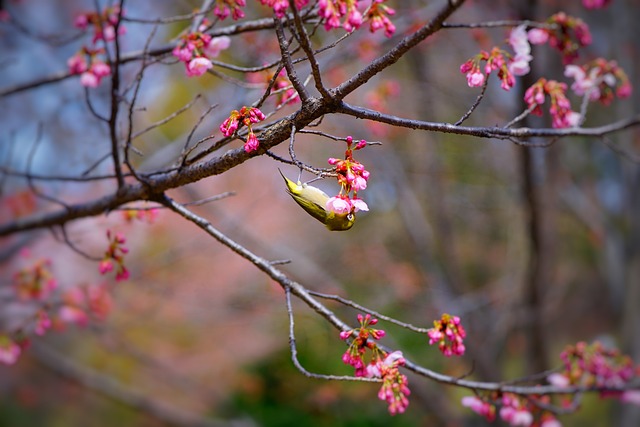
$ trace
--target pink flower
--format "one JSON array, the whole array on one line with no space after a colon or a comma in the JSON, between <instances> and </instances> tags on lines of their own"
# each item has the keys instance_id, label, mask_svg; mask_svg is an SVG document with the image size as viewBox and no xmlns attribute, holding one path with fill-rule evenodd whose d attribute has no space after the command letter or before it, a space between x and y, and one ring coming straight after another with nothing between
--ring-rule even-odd
<instances>
[{"instance_id":1,"label":"pink flower","mask_svg":"<svg viewBox=\"0 0 640 427\"><path fill-rule=\"evenodd\" d=\"M228 117L220 126L220 130L224 136L228 136L228 137L233 135L237 129L239 125L239 121L238 118L233 116L233 113L232 116Z\"/></svg>"},{"instance_id":2,"label":"pink flower","mask_svg":"<svg viewBox=\"0 0 640 427\"><path fill-rule=\"evenodd\" d=\"M130 275L130 274L128 270L124 265L120 264L119 263L119 267L115 278L116 281L123 281L129 279Z\"/></svg>"},{"instance_id":3,"label":"pink flower","mask_svg":"<svg viewBox=\"0 0 640 427\"><path fill-rule=\"evenodd\" d=\"M223 2L217 1L213 13L221 20L226 19L231 13L232 19L237 20L242 18L245 16L244 12L241 8L247 5L245 0L224 0Z\"/></svg>"},{"instance_id":4,"label":"pink flower","mask_svg":"<svg viewBox=\"0 0 640 427\"><path fill-rule=\"evenodd\" d=\"M82 73L80 77L80 82L82 86L94 88L98 86L100 82L100 79L94 74L90 71L89 71Z\"/></svg>"},{"instance_id":5,"label":"pink flower","mask_svg":"<svg viewBox=\"0 0 640 427\"><path fill-rule=\"evenodd\" d=\"M631 85L628 81L619 86L616 92L618 97L623 98L629 97L630 96L632 92L632 87Z\"/></svg>"},{"instance_id":6,"label":"pink flower","mask_svg":"<svg viewBox=\"0 0 640 427\"><path fill-rule=\"evenodd\" d=\"M354 191L358 191L365 190L367 187L367 180L362 176L359 175L355 176L352 182L352 188Z\"/></svg>"},{"instance_id":7,"label":"pink flower","mask_svg":"<svg viewBox=\"0 0 640 427\"><path fill-rule=\"evenodd\" d=\"M528 56L531 49L529 43L525 25L521 25L511 30L508 41L514 50L517 56Z\"/></svg>"},{"instance_id":8,"label":"pink flower","mask_svg":"<svg viewBox=\"0 0 640 427\"><path fill-rule=\"evenodd\" d=\"M355 331L351 330L347 330L349 331L341 331L339 335L339 336L341 340L345 340L349 338L353 333Z\"/></svg>"},{"instance_id":9,"label":"pink flower","mask_svg":"<svg viewBox=\"0 0 640 427\"><path fill-rule=\"evenodd\" d=\"M572 111L568 111L566 114L564 122L567 125L563 127L577 127L580 125L581 117L582 117L580 113Z\"/></svg>"},{"instance_id":10,"label":"pink flower","mask_svg":"<svg viewBox=\"0 0 640 427\"><path fill-rule=\"evenodd\" d=\"M250 132L248 136L247 140L244 145L244 149L246 153L250 153L258 149L259 145L259 142L256 136L253 132Z\"/></svg>"},{"instance_id":11,"label":"pink flower","mask_svg":"<svg viewBox=\"0 0 640 427\"><path fill-rule=\"evenodd\" d=\"M99 264L99 270L100 274L105 274L113 270L114 264L113 266L113 261L110 259L103 259Z\"/></svg>"},{"instance_id":12,"label":"pink flower","mask_svg":"<svg viewBox=\"0 0 640 427\"><path fill-rule=\"evenodd\" d=\"M74 22L74 26L81 29L86 29L89 23L89 20L87 14L80 14L75 18Z\"/></svg>"},{"instance_id":13,"label":"pink flower","mask_svg":"<svg viewBox=\"0 0 640 427\"><path fill-rule=\"evenodd\" d=\"M175 56L182 62L186 62L190 61L193 55L192 50L187 47L176 46L171 53Z\"/></svg>"},{"instance_id":14,"label":"pink flower","mask_svg":"<svg viewBox=\"0 0 640 427\"><path fill-rule=\"evenodd\" d=\"M463 343L464 338L466 337L466 332L460 321L459 317L444 313L440 319L434 321L434 328L429 329L426 334L430 337L429 344L432 345L437 343L440 351L447 357L454 355L463 355L466 349Z\"/></svg>"},{"instance_id":15,"label":"pink flower","mask_svg":"<svg viewBox=\"0 0 640 427\"><path fill-rule=\"evenodd\" d=\"M262 113L260 109L253 107L252 107L248 109L248 113L249 121L252 123L257 123L262 121L266 118L264 114ZM246 111L242 111L244 112L246 117Z\"/></svg>"},{"instance_id":16,"label":"pink flower","mask_svg":"<svg viewBox=\"0 0 640 427\"><path fill-rule=\"evenodd\" d=\"M365 376L369 378L378 378L382 377L383 373L390 368L394 368L400 365L404 365L405 360L401 351L395 351L388 354L384 360L378 360L377 363L372 363L367 366L365 370L366 374Z\"/></svg>"},{"instance_id":17,"label":"pink flower","mask_svg":"<svg viewBox=\"0 0 640 427\"><path fill-rule=\"evenodd\" d=\"M87 287L88 309L96 318L103 320L107 317L111 310L112 306L112 300L107 288L104 284L99 286L91 286Z\"/></svg>"},{"instance_id":18,"label":"pink flower","mask_svg":"<svg viewBox=\"0 0 640 427\"><path fill-rule=\"evenodd\" d=\"M357 29L362 25L363 19L362 14L354 6L350 11L344 24L344 29L349 32Z\"/></svg>"},{"instance_id":19,"label":"pink flower","mask_svg":"<svg viewBox=\"0 0 640 427\"><path fill-rule=\"evenodd\" d=\"M582 3L585 8L590 9L598 9L606 7L610 2L612 0L582 0Z\"/></svg>"},{"instance_id":20,"label":"pink flower","mask_svg":"<svg viewBox=\"0 0 640 427\"><path fill-rule=\"evenodd\" d=\"M562 427L562 425L557 419L553 418L548 418L550 419L545 419L540 425L540 427Z\"/></svg>"},{"instance_id":21,"label":"pink flower","mask_svg":"<svg viewBox=\"0 0 640 427\"><path fill-rule=\"evenodd\" d=\"M71 74L80 74L88 70L86 59L83 52L79 52L74 55L67 60L68 69Z\"/></svg>"},{"instance_id":22,"label":"pink flower","mask_svg":"<svg viewBox=\"0 0 640 427\"><path fill-rule=\"evenodd\" d=\"M103 77L107 76L111 74L111 70L109 65L103 62L99 61L94 61L91 66L91 72L99 79Z\"/></svg>"},{"instance_id":23,"label":"pink flower","mask_svg":"<svg viewBox=\"0 0 640 427\"><path fill-rule=\"evenodd\" d=\"M195 76L200 76L204 74L207 70L212 68L214 66L209 59L204 57L198 57L191 60L187 65L186 73L188 77Z\"/></svg>"},{"instance_id":24,"label":"pink flower","mask_svg":"<svg viewBox=\"0 0 640 427\"><path fill-rule=\"evenodd\" d=\"M493 421L495 418L495 406L488 403L475 396L464 396L461 401L462 405L471 409L471 410L484 417L489 421Z\"/></svg>"},{"instance_id":25,"label":"pink flower","mask_svg":"<svg viewBox=\"0 0 640 427\"><path fill-rule=\"evenodd\" d=\"M386 37L390 37L396 32L396 28L389 18L395 14L395 10L381 3L385 0L374 0L369 9L367 16L370 21L370 32L374 32L384 27Z\"/></svg>"},{"instance_id":26,"label":"pink flower","mask_svg":"<svg viewBox=\"0 0 640 427\"><path fill-rule=\"evenodd\" d=\"M533 421L533 415L528 411L521 409L516 409L509 406L505 406L500 409L500 415L503 420L507 422L512 426L520 426L527 427L531 425Z\"/></svg>"},{"instance_id":27,"label":"pink flower","mask_svg":"<svg viewBox=\"0 0 640 427\"><path fill-rule=\"evenodd\" d=\"M205 45L203 49L205 54L210 58L214 58L219 56L220 52L228 48L230 44L231 39L225 35L220 37L215 37L210 40L208 44Z\"/></svg>"},{"instance_id":28,"label":"pink flower","mask_svg":"<svg viewBox=\"0 0 640 427\"><path fill-rule=\"evenodd\" d=\"M328 199L325 206L327 210L333 212L337 214L346 214L351 212L352 206L349 200L339 196L335 196Z\"/></svg>"},{"instance_id":29,"label":"pink flower","mask_svg":"<svg viewBox=\"0 0 640 427\"><path fill-rule=\"evenodd\" d=\"M620 400L623 402L633 404L639 406L640 406L640 390L627 390L621 393Z\"/></svg>"},{"instance_id":30,"label":"pink flower","mask_svg":"<svg viewBox=\"0 0 640 427\"><path fill-rule=\"evenodd\" d=\"M485 79L485 75L481 72L479 70L475 70L477 71L467 73L466 78L467 76L467 82L469 87L481 87L484 83Z\"/></svg>"},{"instance_id":31,"label":"pink flower","mask_svg":"<svg viewBox=\"0 0 640 427\"><path fill-rule=\"evenodd\" d=\"M570 384L570 380L566 376L559 373L553 373L548 376L547 377L547 381L552 385L558 387L568 387Z\"/></svg>"},{"instance_id":32,"label":"pink flower","mask_svg":"<svg viewBox=\"0 0 640 427\"><path fill-rule=\"evenodd\" d=\"M5 364L10 365L14 364L18 359L21 353L21 349L19 345L5 335L0 335L0 362Z\"/></svg>"},{"instance_id":33,"label":"pink flower","mask_svg":"<svg viewBox=\"0 0 640 427\"><path fill-rule=\"evenodd\" d=\"M597 100L600 96L600 92L598 88L598 83L595 77L598 71L596 68L592 69L588 76L582 67L574 65L566 65L564 74L567 77L573 78L575 80L571 87L575 94L579 96L583 96L588 93L590 101Z\"/></svg>"},{"instance_id":34,"label":"pink flower","mask_svg":"<svg viewBox=\"0 0 640 427\"><path fill-rule=\"evenodd\" d=\"M357 198L353 198L352 200L351 198L351 203L355 209L355 212L362 211L369 211L368 205L364 201L364 200Z\"/></svg>"},{"instance_id":35,"label":"pink flower","mask_svg":"<svg viewBox=\"0 0 640 427\"><path fill-rule=\"evenodd\" d=\"M15 273L13 279L13 287L17 295L20 300L46 300L50 294L57 286L57 282L50 270L50 261L47 259L42 259L35 262L34 264Z\"/></svg>"},{"instance_id":36,"label":"pink flower","mask_svg":"<svg viewBox=\"0 0 640 427\"><path fill-rule=\"evenodd\" d=\"M547 42L549 38L549 34L547 30L542 29L538 28L534 28L529 30L527 34L528 41L532 44L543 44Z\"/></svg>"},{"instance_id":37,"label":"pink flower","mask_svg":"<svg viewBox=\"0 0 640 427\"><path fill-rule=\"evenodd\" d=\"M529 64L532 58L530 55L526 55L522 56L516 56L513 61L509 63L508 68L511 73L516 76L522 76L528 74L530 70L530 66Z\"/></svg>"},{"instance_id":38,"label":"pink flower","mask_svg":"<svg viewBox=\"0 0 640 427\"><path fill-rule=\"evenodd\" d=\"M111 41L115 40L116 36L115 29L113 26L110 25L106 26L105 25L102 36L103 37L105 41Z\"/></svg>"},{"instance_id":39,"label":"pink flower","mask_svg":"<svg viewBox=\"0 0 640 427\"><path fill-rule=\"evenodd\" d=\"M86 326L89 320L89 316L81 309L77 307L69 305L63 305L59 310L58 315L61 320L66 323L74 323L80 326Z\"/></svg>"},{"instance_id":40,"label":"pink flower","mask_svg":"<svg viewBox=\"0 0 640 427\"><path fill-rule=\"evenodd\" d=\"M528 74L530 70L529 63L533 58L530 54L531 48L528 39L525 25L521 25L511 30L509 37L509 43L514 50L515 56L512 61L508 65L508 71L514 75L519 76Z\"/></svg>"},{"instance_id":41,"label":"pink flower","mask_svg":"<svg viewBox=\"0 0 640 427\"><path fill-rule=\"evenodd\" d=\"M50 328L52 324L51 320L48 315L46 311L40 309L37 314L35 330L34 330L36 334L41 336L45 334L46 330Z\"/></svg>"},{"instance_id":42,"label":"pink flower","mask_svg":"<svg viewBox=\"0 0 640 427\"><path fill-rule=\"evenodd\" d=\"M261 4L272 7L275 15L279 18L284 17L289 6L289 0L259 0ZM296 1L296 6L301 7L303 6L298 6L299 1Z\"/></svg>"}]
</instances>

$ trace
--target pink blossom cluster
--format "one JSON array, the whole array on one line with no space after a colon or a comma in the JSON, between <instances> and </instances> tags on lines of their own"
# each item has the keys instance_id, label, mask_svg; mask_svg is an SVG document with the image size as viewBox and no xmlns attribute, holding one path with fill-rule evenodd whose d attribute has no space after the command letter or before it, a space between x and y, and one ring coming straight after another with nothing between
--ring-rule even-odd
<instances>
[{"instance_id":1,"label":"pink blossom cluster","mask_svg":"<svg viewBox=\"0 0 640 427\"><path fill-rule=\"evenodd\" d=\"M610 0L582 0L582 3L585 8L590 9L600 9L606 7L612 1Z\"/></svg>"},{"instance_id":2,"label":"pink blossom cluster","mask_svg":"<svg viewBox=\"0 0 640 427\"><path fill-rule=\"evenodd\" d=\"M526 406L526 402L521 399L517 396L510 393L506 393L502 395L502 406L499 412L501 418L512 426L520 426L529 427L533 422L533 415Z\"/></svg>"},{"instance_id":3,"label":"pink blossom cluster","mask_svg":"<svg viewBox=\"0 0 640 427\"><path fill-rule=\"evenodd\" d=\"M437 343L439 349L445 356L449 357L453 355L463 355L465 351L465 347L463 341L466 336L466 332L458 316L453 316L446 313L442 315L440 320L434 320L434 328L429 329L427 333L430 345Z\"/></svg>"},{"instance_id":4,"label":"pink blossom cluster","mask_svg":"<svg viewBox=\"0 0 640 427\"><path fill-rule=\"evenodd\" d=\"M395 15L395 10L382 3L387 0L373 0L371 5L366 14L366 18L370 23L370 32L374 33L380 29L384 29L385 36L390 37L395 33L396 29L395 25L390 21L389 16Z\"/></svg>"},{"instance_id":5,"label":"pink blossom cluster","mask_svg":"<svg viewBox=\"0 0 640 427\"><path fill-rule=\"evenodd\" d=\"M569 346L560 354L564 367L563 371L547 379L555 385L564 386L576 385L594 387L622 387L640 375L640 366L635 366L631 358L621 354L618 350L606 348L599 342L588 344L584 342L579 342L575 345ZM635 390L627 391L605 391L600 393L604 397L616 397L624 401L640 405L640 391Z\"/></svg>"},{"instance_id":6,"label":"pink blossom cluster","mask_svg":"<svg viewBox=\"0 0 640 427\"><path fill-rule=\"evenodd\" d=\"M19 342L7 335L0 332L0 364L12 365L17 361L21 353L22 353L23 345L20 345L24 342Z\"/></svg>"},{"instance_id":7,"label":"pink blossom cluster","mask_svg":"<svg viewBox=\"0 0 640 427\"><path fill-rule=\"evenodd\" d=\"M591 34L588 25L580 19L570 16L563 12L560 12L553 15L546 21L548 27L535 30L533 37L535 41L531 40L532 43L537 44L548 42L550 46L558 50L563 56L563 62L566 64L572 63L578 56L578 51L580 48L591 44L592 40Z\"/></svg>"},{"instance_id":8,"label":"pink blossom cluster","mask_svg":"<svg viewBox=\"0 0 640 427\"><path fill-rule=\"evenodd\" d=\"M232 110L230 116L221 124L219 128L223 135L229 137L235 134L240 124L247 126L249 131L244 146L245 152L249 153L257 150L259 146L259 141L252 128L252 124L254 124L265 120L265 115L257 108L244 106L239 110Z\"/></svg>"},{"instance_id":9,"label":"pink blossom cluster","mask_svg":"<svg viewBox=\"0 0 640 427\"><path fill-rule=\"evenodd\" d=\"M111 311L112 302L108 287L104 284L93 286L84 285L65 289L61 292L51 268L53 263L48 259L39 259L18 270L13 276L13 289L24 313L18 326L12 331L0 331L0 363L14 364L30 342L30 335L44 335L49 329L60 330L68 323L74 323L83 326L91 319L104 320ZM125 239L117 233L113 238L108 231L107 234L111 244L100 265L101 274L113 268L113 262L118 263L118 273L116 280L123 280L128 274L123 264L123 256L128 252L123 246ZM29 261L30 256L29 251L23 250L20 254Z\"/></svg>"},{"instance_id":10,"label":"pink blossom cluster","mask_svg":"<svg viewBox=\"0 0 640 427\"><path fill-rule=\"evenodd\" d=\"M332 29L341 27L350 32L359 29L366 19L370 24L369 29L372 33L384 28L386 37L391 37L394 33L396 28L389 18L395 14L395 10L382 3L387 0L372 0L369 8L365 10L366 15L364 16L360 9L361 0L319 0L318 4L319 8L319 15L324 21L324 26L327 31Z\"/></svg>"},{"instance_id":11,"label":"pink blossom cluster","mask_svg":"<svg viewBox=\"0 0 640 427\"><path fill-rule=\"evenodd\" d=\"M549 112L552 118L552 126L555 128L565 128L578 126L580 123L580 114L572 110L570 102L566 96L567 86L565 83L561 83L554 80L548 80L544 78L540 78L539 80L526 90L524 99L528 107L533 110L530 112L535 115L542 115L542 106L545 102L547 95L550 100L550 105Z\"/></svg>"},{"instance_id":12,"label":"pink blossom cluster","mask_svg":"<svg viewBox=\"0 0 640 427\"><path fill-rule=\"evenodd\" d=\"M382 378L383 384L378 393L378 399L388 402L388 410L391 415L404 413L409 404L408 396L410 395L410 390L408 387L408 380L406 376L400 373L399 367L405 365L405 360L401 351L397 351L387 354L383 360L380 356L375 362L373 360L367 367L366 377Z\"/></svg>"},{"instance_id":13,"label":"pink blossom cluster","mask_svg":"<svg viewBox=\"0 0 640 427\"><path fill-rule=\"evenodd\" d=\"M528 397L520 396L510 393L495 392L485 397L475 396L469 396L463 397L461 401L462 405L482 416L490 422L494 422L498 413L501 419L511 426L518 427L561 427L561 424L551 412L541 409L550 404L550 396L534 397ZM496 406L500 407L499 413Z\"/></svg>"},{"instance_id":14,"label":"pink blossom cluster","mask_svg":"<svg viewBox=\"0 0 640 427\"><path fill-rule=\"evenodd\" d=\"M530 70L530 63L532 59L530 43L535 43L539 42L540 33L533 29L527 32L525 25L521 25L511 30L509 34L508 41L514 52L514 56L496 46L489 52L483 50L478 54L461 65L460 70L463 74L466 74L467 82L469 87L479 87L483 85L488 75L493 71L497 71L497 75L501 82L501 87L505 90L509 90L515 85L515 76L522 76L528 74ZM482 69L481 62L487 62Z\"/></svg>"},{"instance_id":15,"label":"pink blossom cluster","mask_svg":"<svg viewBox=\"0 0 640 427\"><path fill-rule=\"evenodd\" d=\"M90 319L104 320L110 312L112 307L112 300L107 285L103 285L74 287L65 291L61 298L54 306L49 302L45 303L25 320L21 327L16 332L11 334L0 332L0 363L13 365L31 342L27 334L34 333L40 336L44 335L48 329L62 330L66 324L72 323L81 326L86 326ZM50 311L57 310L55 315L50 316Z\"/></svg>"},{"instance_id":16,"label":"pink blossom cluster","mask_svg":"<svg viewBox=\"0 0 640 427\"><path fill-rule=\"evenodd\" d=\"M566 77L574 78L571 88L577 96L588 96L590 101L598 101L605 105L609 105L612 101L615 95L621 98L625 98L630 96L632 91L632 87L626 74L616 61L607 61L602 58L598 58L582 66L574 65L566 65L564 73Z\"/></svg>"},{"instance_id":17,"label":"pink blossom cluster","mask_svg":"<svg viewBox=\"0 0 640 427\"><path fill-rule=\"evenodd\" d=\"M341 186L340 193L336 196L329 198L325 206L327 210L340 214L361 211L369 211L368 205L361 199L357 197L358 192L366 189L370 174L360 162L354 160L352 151L364 148L367 144L366 140L361 140L353 146L354 140L349 135L346 139L347 145L347 149L345 152L345 159L329 158L328 163L335 166L338 177L338 181Z\"/></svg>"},{"instance_id":18,"label":"pink blossom cluster","mask_svg":"<svg viewBox=\"0 0 640 427\"><path fill-rule=\"evenodd\" d=\"M233 20L237 20L243 18L245 15L244 11L242 8L246 6L246 0L215 0L216 4L212 12L221 20L225 19L231 15Z\"/></svg>"},{"instance_id":19,"label":"pink blossom cluster","mask_svg":"<svg viewBox=\"0 0 640 427\"><path fill-rule=\"evenodd\" d=\"M468 87L479 87L484 85L487 76L493 71L497 71L497 75L501 82L501 87L505 90L510 90L516 82L514 76L509 66L512 61L509 54L505 51L495 46L490 52L483 50L472 58L467 61L460 66L460 72L466 75ZM482 62L486 62L485 67L481 67Z\"/></svg>"},{"instance_id":20,"label":"pink blossom cluster","mask_svg":"<svg viewBox=\"0 0 640 427\"><path fill-rule=\"evenodd\" d=\"M385 336L385 331L370 327L378 324L378 319L372 317L368 314L364 315L358 313L357 317L360 327L341 332L339 336L341 340L353 339L345 353L343 354L342 361L355 369L355 376L360 377L366 377L368 373L364 359L365 353L368 348L375 354L371 359L374 364L380 350L379 350L375 342L368 338L378 340Z\"/></svg>"},{"instance_id":21,"label":"pink blossom cluster","mask_svg":"<svg viewBox=\"0 0 640 427\"><path fill-rule=\"evenodd\" d=\"M58 320L62 321L61 327L65 324L72 323L82 327L86 326L91 318L102 320L106 319L112 308L112 299L107 285L103 284L94 286L81 286L70 289L62 296L63 303L58 312Z\"/></svg>"},{"instance_id":22,"label":"pink blossom cluster","mask_svg":"<svg viewBox=\"0 0 640 427\"><path fill-rule=\"evenodd\" d=\"M126 28L118 23L121 15L119 6L106 7L101 13L91 12L80 14L75 18L74 24L78 29L86 30L91 24L94 32L92 43L95 43L100 40L107 42L115 40L116 35L122 35L126 33ZM116 27L118 28L117 33L116 32Z\"/></svg>"},{"instance_id":23,"label":"pink blossom cluster","mask_svg":"<svg viewBox=\"0 0 640 427\"><path fill-rule=\"evenodd\" d=\"M279 106L290 103L294 103L300 100L297 91L292 87L290 82L286 76L286 72L283 68L276 78L273 87L272 91L277 92L277 101L276 105Z\"/></svg>"},{"instance_id":24,"label":"pink blossom cluster","mask_svg":"<svg viewBox=\"0 0 640 427\"><path fill-rule=\"evenodd\" d=\"M324 21L324 26L327 31L336 28L342 27L349 32L357 29L362 25L363 19L362 13L358 10L358 4L359 0L319 0L318 4L319 8L319 15ZM344 23L340 19L346 16Z\"/></svg>"},{"instance_id":25,"label":"pink blossom cluster","mask_svg":"<svg viewBox=\"0 0 640 427\"><path fill-rule=\"evenodd\" d=\"M110 230L107 230L107 238L109 241L109 245L102 259L99 264L99 272L104 275L116 268L116 281L121 281L129 278L129 273L124 264L124 255L128 254L128 249L124 245L126 241L125 237L120 233L112 234Z\"/></svg>"},{"instance_id":26,"label":"pink blossom cluster","mask_svg":"<svg viewBox=\"0 0 640 427\"><path fill-rule=\"evenodd\" d=\"M530 70L529 62L533 59L531 55L531 47L525 25L521 25L511 30L508 41L515 53L512 59L508 64L508 68L511 73L516 76L522 76L528 74Z\"/></svg>"},{"instance_id":27,"label":"pink blossom cluster","mask_svg":"<svg viewBox=\"0 0 640 427\"><path fill-rule=\"evenodd\" d=\"M199 31L182 35L181 42L173 49L172 54L185 64L186 75L190 77L203 75L207 70L213 67L211 59L217 57L221 52L229 47L230 43L230 38L226 36L214 37Z\"/></svg>"},{"instance_id":28,"label":"pink blossom cluster","mask_svg":"<svg viewBox=\"0 0 640 427\"><path fill-rule=\"evenodd\" d=\"M100 58L105 54L105 48L95 46L100 41L106 44L115 40L117 36L127 33L125 27L119 24L119 20L122 14L118 6L105 8L101 13L91 12L80 14L75 18L74 25L78 28L85 30L91 25L93 29L94 33L92 41L92 47L84 46L66 61L70 73L76 75L80 74L80 83L85 87L89 87L94 88L100 85L103 78L111 74L111 67Z\"/></svg>"},{"instance_id":29,"label":"pink blossom cluster","mask_svg":"<svg viewBox=\"0 0 640 427\"><path fill-rule=\"evenodd\" d=\"M273 8L275 15L279 18L284 17L288 8L289 8L290 2L289 0L259 0L262 5L268 6ZM300 9L308 4L309 0L295 0L294 2L296 8Z\"/></svg>"},{"instance_id":30,"label":"pink blossom cluster","mask_svg":"<svg viewBox=\"0 0 640 427\"><path fill-rule=\"evenodd\" d=\"M127 209L122 211L122 215L123 219L127 222L132 222L136 220L149 223L150 224L154 223L157 218L159 214L159 208L152 208L150 209Z\"/></svg>"},{"instance_id":31,"label":"pink blossom cluster","mask_svg":"<svg viewBox=\"0 0 640 427\"><path fill-rule=\"evenodd\" d=\"M630 358L613 349L608 349L597 342L590 345L580 341L575 345L568 346L560 355L564 366L562 372L556 372L548 376L547 380L551 385L561 388L565 388L573 386L606 389L600 392L601 396L618 398L622 402L640 405L640 390L634 389L624 390L625 386L640 375L640 366L635 366ZM490 421L496 420L496 406L500 406L499 417L512 426L535 427L561 427L561 424L551 412L546 409L550 407L551 399L550 395L536 395L522 396L496 391L483 396L467 396L462 399L462 405L469 408ZM611 388L619 390L605 390Z\"/></svg>"},{"instance_id":32,"label":"pink blossom cluster","mask_svg":"<svg viewBox=\"0 0 640 427\"><path fill-rule=\"evenodd\" d=\"M461 403L463 406L467 407L476 413L482 416L490 422L494 421L496 417L496 406L476 396L466 396L462 398Z\"/></svg>"},{"instance_id":33,"label":"pink blossom cluster","mask_svg":"<svg viewBox=\"0 0 640 427\"><path fill-rule=\"evenodd\" d=\"M84 47L66 61L71 74L80 74L80 82L82 86L95 88L101 83L101 79L111 74L111 67L98 57L105 52L103 48L95 49L91 49Z\"/></svg>"},{"instance_id":34,"label":"pink blossom cluster","mask_svg":"<svg viewBox=\"0 0 640 427\"><path fill-rule=\"evenodd\" d=\"M47 299L51 293L57 286L57 282L50 270L51 262L49 259L41 259L36 261L31 265L16 272L13 277L13 287L19 299L23 301L32 300L36 300L41 301Z\"/></svg>"},{"instance_id":35,"label":"pink blossom cluster","mask_svg":"<svg viewBox=\"0 0 640 427\"><path fill-rule=\"evenodd\" d=\"M410 393L406 376L400 373L399 368L406 363L401 351L396 351L388 354L378 348L374 340L378 340L385 336L385 331L370 327L378 323L377 319L368 314L364 315L358 314L357 318L361 327L341 332L339 337L343 340L353 339L342 358L344 363L355 368L355 377L381 378L383 383L378 395L379 399L387 402L390 414L394 415L405 412L409 402L407 397ZM371 361L367 364L364 360L367 349L372 351Z\"/></svg>"}]
</instances>

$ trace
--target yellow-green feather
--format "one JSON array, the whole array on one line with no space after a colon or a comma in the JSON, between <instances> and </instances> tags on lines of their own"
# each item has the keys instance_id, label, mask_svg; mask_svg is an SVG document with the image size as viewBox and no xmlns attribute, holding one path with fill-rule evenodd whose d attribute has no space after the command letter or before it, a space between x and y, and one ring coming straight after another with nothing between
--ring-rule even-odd
<instances>
[{"instance_id":1,"label":"yellow-green feather","mask_svg":"<svg viewBox=\"0 0 640 427\"><path fill-rule=\"evenodd\" d=\"M329 199L328 195L318 188L305 184L294 182L288 178L279 170L281 175L285 181L287 187L287 191L298 205L302 207L305 211L322 223L331 231L344 231L350 229L353 225L356 217L352 214L338 214L326 210L326 203Z\"/></svg>"}]
</instances>

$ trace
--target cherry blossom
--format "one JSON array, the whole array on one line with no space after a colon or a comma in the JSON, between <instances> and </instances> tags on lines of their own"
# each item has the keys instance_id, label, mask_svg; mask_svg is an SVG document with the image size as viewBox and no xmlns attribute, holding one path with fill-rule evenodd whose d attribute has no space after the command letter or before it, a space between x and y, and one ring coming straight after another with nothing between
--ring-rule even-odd
<instances>
[{"instance_id":1,"label":"cherry blossom","mask_svg":"<svg viewBox=\"0 0 640 427\"><path fill-rule=\"evenodd\" d=\"M466 332L458 316L452 316L446 313L442 315L440 320L434 320L434 328L429 329L427 333L430 339L429 342L430 345L437 343L440 350L445 356L449 357L453 355L461 355L465 353L465 348L463 341L466 336Z\"/></svg>"}]
</instances>

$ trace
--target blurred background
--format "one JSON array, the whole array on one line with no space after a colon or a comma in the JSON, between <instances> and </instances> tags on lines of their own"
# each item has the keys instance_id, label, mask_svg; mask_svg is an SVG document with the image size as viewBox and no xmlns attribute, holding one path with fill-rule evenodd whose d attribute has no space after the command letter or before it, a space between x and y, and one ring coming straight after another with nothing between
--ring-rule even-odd
<instances>
[{"instance_id":1,"label":"blurred background","mask_svg":"<svg viewBox=\"0 0 640 427\"><path fill-rule=\"evenodd\" d=\"M169 193L179 202L191 202L233 190L234 196L192 208L235 241L268 260L291 260L279 268L314 291L341 295L397 319L426 327L444 312L459 315L468 332L467 355L447 360L424 337L384 323L386 346L400 349L413 361L440 372L488 381L510 380L560 366L559 354L567 344L597 339L640 360L640 144L636 128L601 138L566 138L540 149L523 148L513 142L401 129L331 114L316 128L330 134L382 142L355 153L372 175L361 196L370 206L348 233L331 233L305 213L287 196L278 168L294 179L299 171L264 155L229 171ZM130 280L112 284L112 311L104 320L36 338L15 366L0 365L0 426L213 425L264 426L482 426L487 422L459 404L465 392L407 374L412 392L408 412L392 418L377 397L378 385L320 381L306 378L292 366L288 346L288 323L283 291L253 266L178 216L162 211L152 224L124 221L120 212L68 224L65 232L77 247L100 258L107 244L106 229L126 235ZM1 222L59 206L34 196L26 180L6 173L9 168L41 175L79 175L95 163L94 175L113 172L110 161L98 162L110 149L107 127L88 112L84 88L72 78L0 98L2 189ZM470 107L480 90L469 88L458 66L480 50L505 43L509 28L441 30L346 100L407 118L454 124ZM133 162L143 172L171 165L204 112L218 104L195 131L193 142L210 134L220 138L218 127L231 110L256 101L262 90L240 82L255 82L260 78L215 67L227 80L211 75L187 79L183 65L167 58L146 68L134 118L138 130L166 117L202 94L190 109L134 141L141 154ZM73 29L74 15L91 10L94 2L25 0L1 2L12 18L0 25L0 89L66 71L66 60L88 41ZM475 0L463 6L450 22L466 23L506 19L545 19L560 9L587 21L595 40L578 61L601 57L617 60L638 88L639 3L634 0L613 0L607 8L589 12L577 1L518 2ZM42 230L0 239L0 301L9 301L13 273L34 259L49 258L60 289L111 281L52 231ZM442 1L389 1L398 31L391 39L362 30L319 58L328 85L335 86L418 25L428 21ZM299 358L308 371L330 374L352 374L340 358L346 348L336 332L306 306L294 302ZM524 110L521 101L526 81L506 93L492 75L483 102L465 124L471 126L502 126ZM560 418L565 426L639 426L638 410L587 395L578 413ZM275 33L263 31L233 36L231 46L217 60L251 68L279 58ZM70 203L110 193L114 187L110 180L84 183L34 179L38 191ZM297 159L317 167L327 167L326 158L343 156L344 144L311 135L296 137ZM195 1L127 2L125 17L151 19L189 13L199 5ZM640 101L636 95L606 107L590 104L585 127L601 125L638 114ZM565 82L560 56L547 46L536 46L529 85L543 75ZM153 24L124 21L123 52L140 51L148 40ZM181 21L159 26L149 45L165 47L188 23ZM108 80L88 94L95 111L108 112ZM124 86L130 85L141 65L134 61L122 66ZM18 308L7 302L0 311L4 329L17 316ZM356 310L326 302L344 320L355 325ZM270 17L268 8L249 1L247 18ZM316 46L332 42L344 33L317 31ZM333 180L314 183L333 195L339 190ZM550 127L547 116L523 124ZM295 112L296 103L277 112L275 118ZM276 102L270 98L261 110L274 111ZM273 152L287 158L286 143Z\"/></svg>"}]
</instances>

